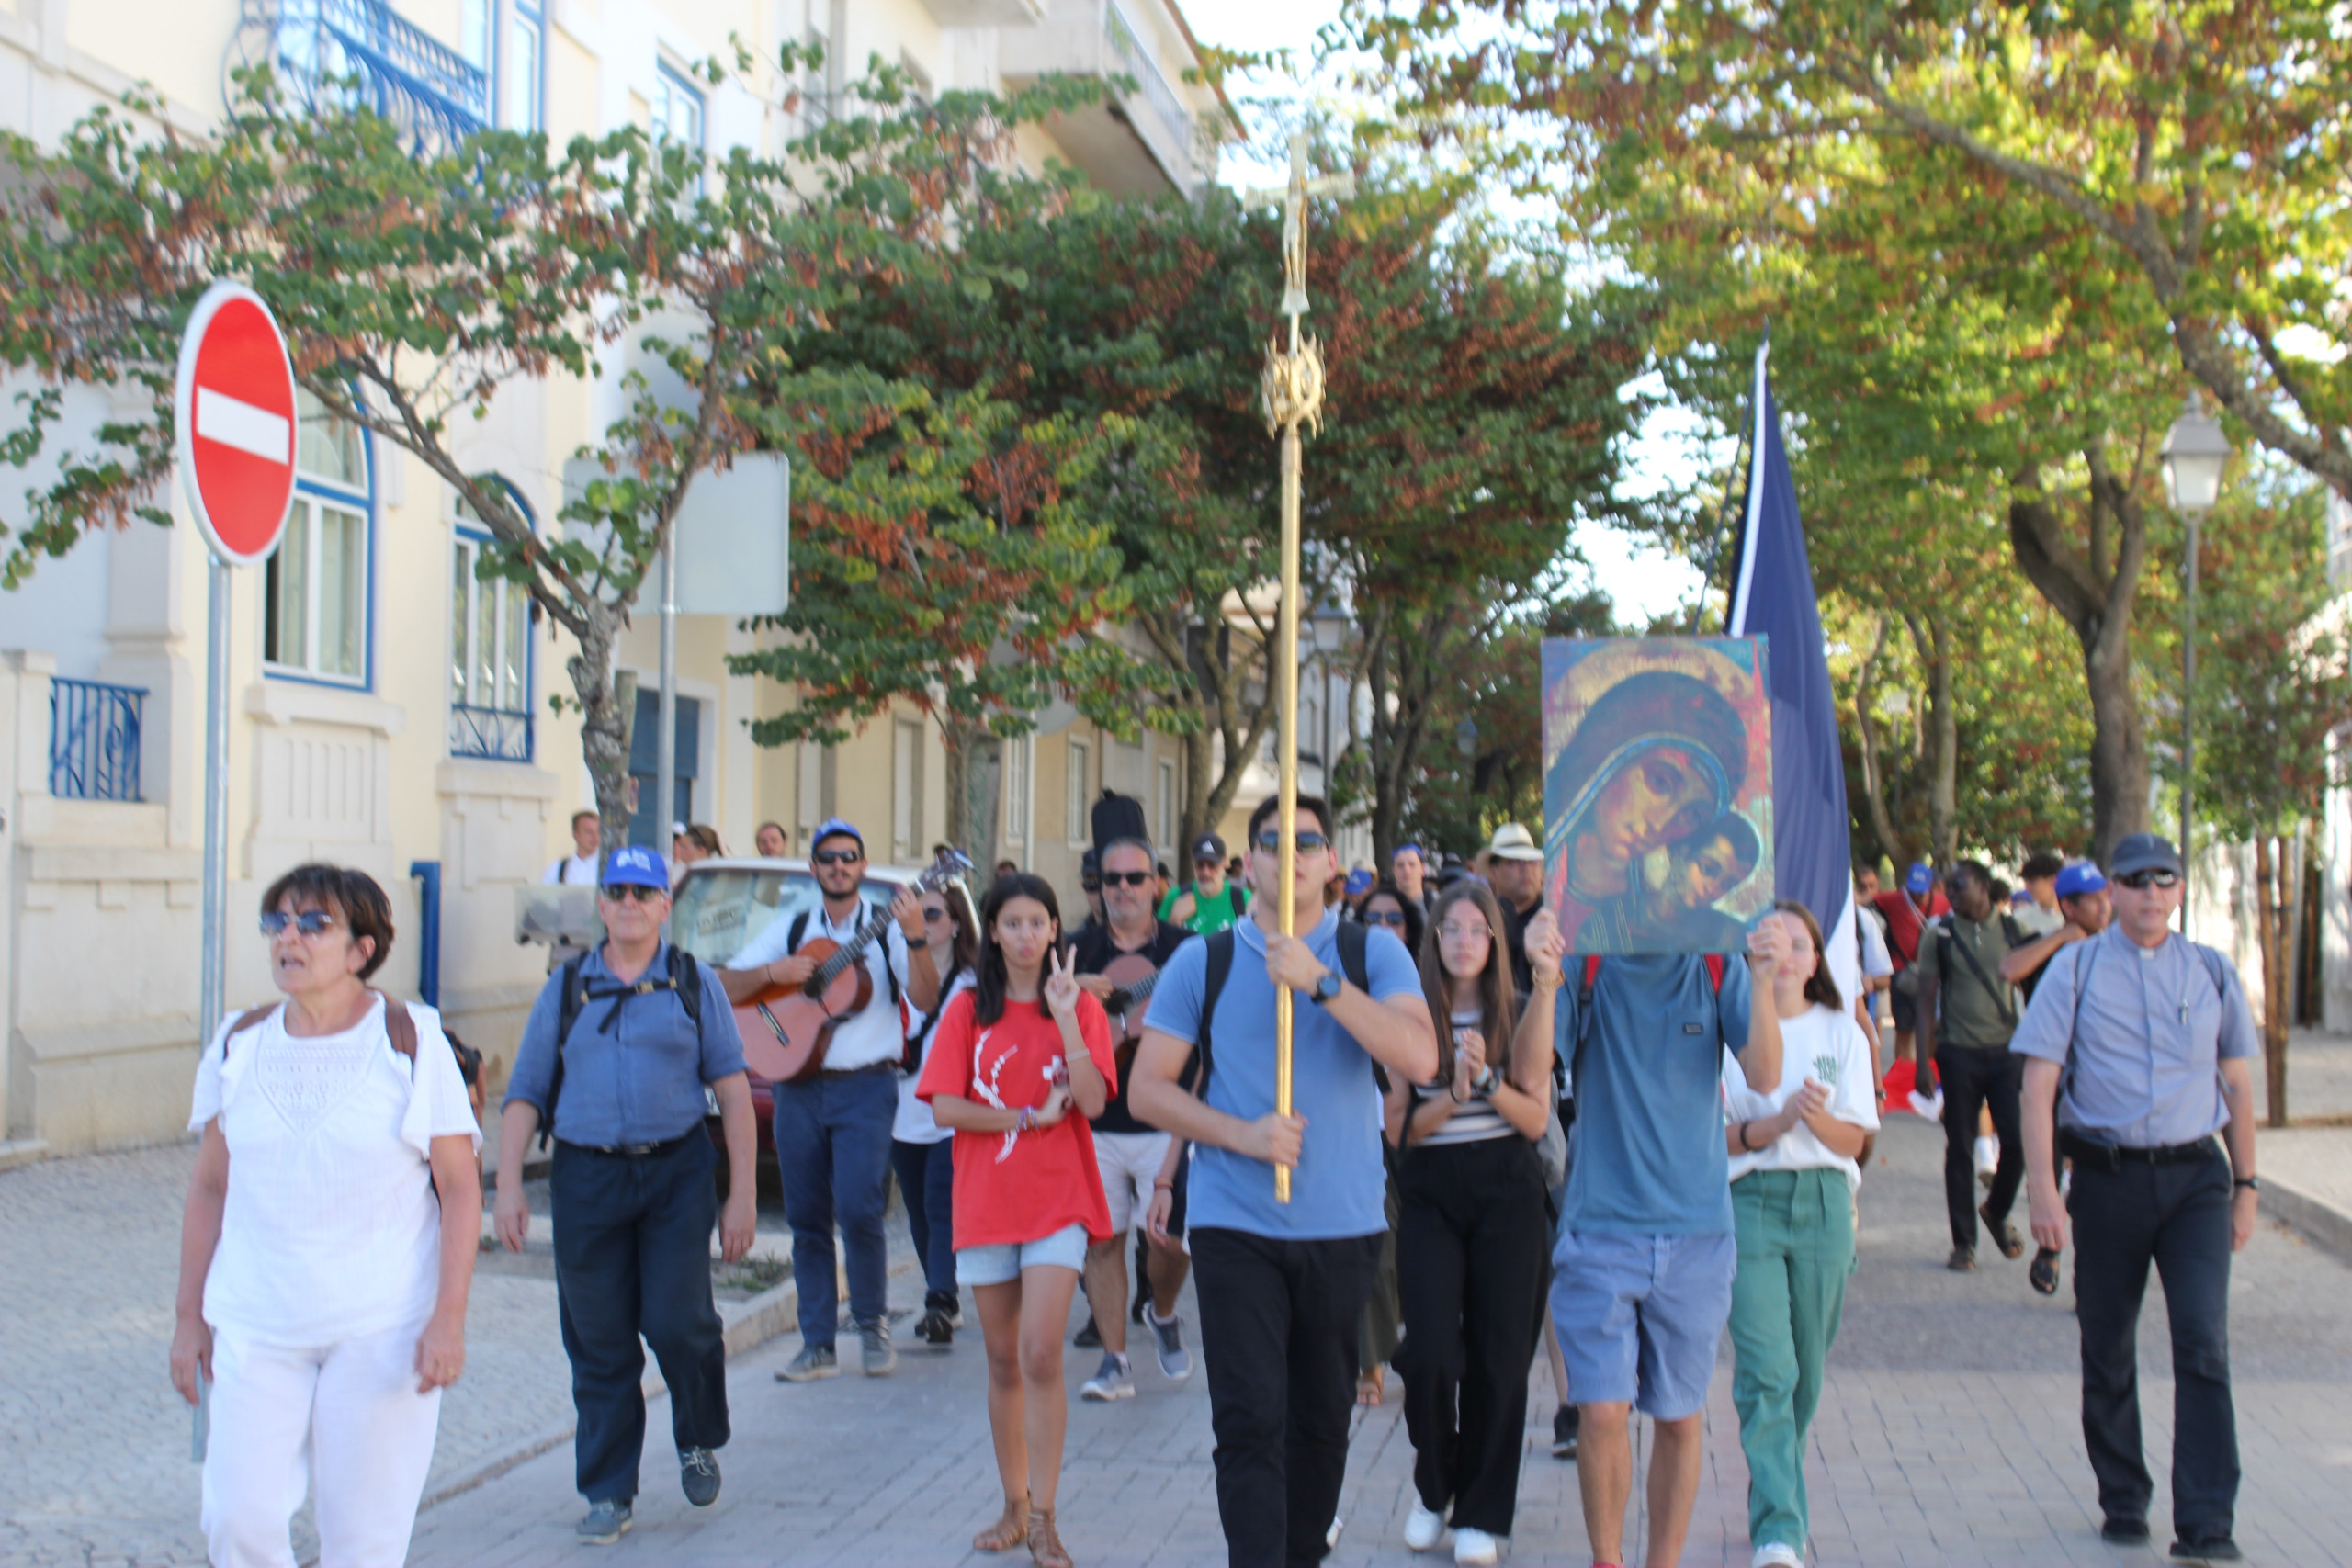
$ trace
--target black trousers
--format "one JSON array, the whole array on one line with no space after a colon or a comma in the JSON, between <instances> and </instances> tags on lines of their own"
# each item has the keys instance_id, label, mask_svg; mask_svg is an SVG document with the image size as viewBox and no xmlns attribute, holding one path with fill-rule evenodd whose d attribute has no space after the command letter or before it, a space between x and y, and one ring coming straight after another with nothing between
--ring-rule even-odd
<instances>
[{"instance_id":1,"label":"black trousers","mask_svg":"<svg viewBox=\"0 0 2352 1568\"><path fill-rule=\"evenodd\" d=\"M1548 1273L1550 1239L1541 1168L1532 1143L1516 1136L1408 1150L1402 1159L1396 1271L1406 1332L1399 1354L1408 1430L1416 1450L1415 1483L1424 1506L1442 1514L1452 1503L1451 1524L1506 1537L1511 1533L1524 1438L1530 1367L1541 1327L1541 1304Z\"/></svg>"},{"instance_id":2,"label":"black trousers","mask_svg":"<svg viewBox=\"0 0 2352 1568\"><path fill-rule=\"evenodd\" d=\"M1358 1320L1367 1296L1385 1233L1330 1240L1284 1240L1222 1227L1193 1228L1190 1241L1212 1410L1216 1490L1231 1568L1305 1568L1322 1560L1342 1486L1357 1367Z\"/></svg>"},{"instance_id":3,"label":"black trousers","mask_svg":"<svg viewBox=\"0 0 2352 1568\"><path fill-rule=\"evenodd\" d=\"M557 1141L550 1176L561 1337L572 1368L577 1487L589 1501L631 1500L637 1493L645 1425L642 1340L651 1348L669 1390L676 1447L719 1448L729 1440L722 1324L712 1299L708 1248L716 1216L714 1152L699 1130L658 1156L606 1156Z\"/></svg>"},{"instance_id":4,"label":"black trousers","mask_svg":"<svg viewBox=\"0 0 2352 1568\"><path fill-rule=\"evenodd\" d=\"M1944 1174L1951 1230L1955 1247L1974 1248L1979 1234L1973 1152L1981 1107L1988 1107L2000 1146L1997 1168L1984 1206L1997 1220L2008 1216L2025 1173L2020 1106L2023 1058L2006 1048L1939 1046L1933 1057L1943 1096L1942 1123L1947 1136Z\"/></svg>"},{"instance_id":5,"label":"black trousers","mask_svg":"<svg viewBox=\"0 0 2352 1568\"><path fill-rule=\"evenodd\" d=\"M2172 1491L2176 1534L2197 1543L2232 1534L2240 1466L2228 1357L2227 1299L2231 1269L2232 1172L2227 1157L2216 1145L2208 1157L2155 1166L2132 1161L2115 1171L2091 1168L2084 1158L2074 1161L2069 1202L2076 1249L2075 1283L2083 1373L2082 1426L2103 1512L2109 1519L2145 1520L2153 1484L2143 1457L2137 1382L2137 1326L2152 1260L2162 1279L2168 1313L2176 1392Z\"/></svg>"}]
</instances>

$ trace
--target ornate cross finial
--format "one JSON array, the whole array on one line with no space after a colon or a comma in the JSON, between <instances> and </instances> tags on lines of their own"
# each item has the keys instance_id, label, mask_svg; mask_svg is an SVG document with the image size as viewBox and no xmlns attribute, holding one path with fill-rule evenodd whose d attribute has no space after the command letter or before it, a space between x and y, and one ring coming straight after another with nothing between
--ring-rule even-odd
<instances>
[{"instance_id":1,"label":"ornate cross finial","mask_svg":"<svg viewBox=\"0 0 2352 1568\"><path fill-rule=\"evenodd\" d=\"M1289 345L1286 353L1279 342L1269 342L1261 393L1271 433L1306 422L1319 431L1324 367L1318 345L1312 337L1302 338L1298 318L1310 309L1306 290L1306 203L1314 196L1346 196L1353 193L1352 176L1345 173L1309 179L1307 159L1308 139L1303 131L1292 138L1290 180L1285 187L1251 189L1242 194L1245 204L1254 207L1280 200L1284 209L1283 245L1285 288L1278 310L1289 321Z\"/></svg>"}]
</instances>

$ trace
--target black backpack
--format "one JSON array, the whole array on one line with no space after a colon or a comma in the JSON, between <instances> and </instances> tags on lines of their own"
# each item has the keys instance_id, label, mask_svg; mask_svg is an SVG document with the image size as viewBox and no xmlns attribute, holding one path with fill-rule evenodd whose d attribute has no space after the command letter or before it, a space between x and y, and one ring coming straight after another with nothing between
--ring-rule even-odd
<instances>
[{"instance_id":1,"label":"black backpack","mask_svg":"<svg viewBox=\"0 0 2352 1568\"><path fill-rule=\"evenodd\" d=\"M613 1006L598 1027L600 1032L615 1029L621 1008L629 997L673 989L695 1027L698 1044L704 1041L700 966L693 955L673 944L668 950L667 973L660 981L641 975L637 981L593 990L583 976L584 953L567 961L560 973L562 986L555 1040L555 1058L539 1129L540 1147L548 1147L564 1072L564 1048L580 1013L590 1001L612 999Z\"/></svg>"}]
</instances>

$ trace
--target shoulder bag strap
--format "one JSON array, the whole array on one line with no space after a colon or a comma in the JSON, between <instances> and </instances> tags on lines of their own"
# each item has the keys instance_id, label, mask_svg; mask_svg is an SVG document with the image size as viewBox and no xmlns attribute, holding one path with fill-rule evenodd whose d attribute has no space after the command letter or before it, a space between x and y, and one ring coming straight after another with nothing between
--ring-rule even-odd
<instances>
[{"instance_id":1,"label":"shoulder bag strap","mask_svg":"<svg viewBox=\"0 0 2352 1568\"><path fill-rule=\"evenodd\" d=\"M1996 982L1985 971L1967 942L1960 939L1956 930L1945 932L1950 939L1949 950L1957 950L1973 976L1991 997L2005 1024L2014 1030L2018 1020L2007 986Z\"/></svg>"}]
</instances>

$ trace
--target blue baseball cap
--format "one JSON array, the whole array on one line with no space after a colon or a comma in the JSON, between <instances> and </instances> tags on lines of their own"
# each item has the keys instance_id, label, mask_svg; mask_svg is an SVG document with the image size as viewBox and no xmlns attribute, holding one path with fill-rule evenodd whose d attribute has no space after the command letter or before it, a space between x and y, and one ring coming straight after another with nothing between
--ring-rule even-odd
<instances>
[{"instance_id":1,"label":"blue baseball cap","mask_svg":"<svg viewBox=\"0 0 2352 1568\"><path fill-rule=\"evenodd\" d=\"M1392 864L1396 857L1408 852L1412 852L1426 862L1430 857L1418 842L1408 840L1396 846L1391 855Z\"/></svg>"},{"instance_id":2,"label":"blue baseball cap","mask_svg":"<svg viewBox=\"0 0 2352 1568\"><path fill-rule=\"evenodd\" d=\"M1370 891L1374 886L1374 878L1369 871L1359 869L1350 873L1344 885L1344 896L1351 898L1361 897Z\"/></svg>"},{"instance_id":3,"label":"blue baseball cap","mask_svg":"<svg viewBox=\"0 0 2352 1568\"><path fill-rule=\"evenodd\" d=\"M862 852L865 848L862 835L857 828L845 819L837 817L828 818L819 825L810 840L812 850L830 837L846 835L856 840Z\"/></svg>"},{"instance_id":4,"label":"blue baseball cap","mask_svg":"<svg viewBox=\"0 0 2352 1568\"><path fill-rule=\"evenodd\" d=\"M1914 862L1906 872L1905 885L1906 891L1916 895L1924 895L1931 890L1933 884L1933 873L1926 862Z\"/></svg>"},{"instance_id":5,"label":"blue baseball cap","mask_svg":"<svg viewBox=\"0 0 2352 1568\"><path fill-rule=\"evenodd\" d=\"M633 886L655 888L667 893L671 885L668 865L663 856L649 849L631 845L615 850L607 860L600 879L603 886Z\"/></svg>"},{"instance_id":6,"label":"blue baseball cap","mask_svg":"<svg viewBox=\"0 0 2352 1568\"><path fill-rule=\"evenodd\" d=\"M2062 868L2055 880L2055 896L2063 899L2103 890L2108 886L2107 880L2097 864L2087 859L2068 863Z\"/></svg>"}]
</instances>

